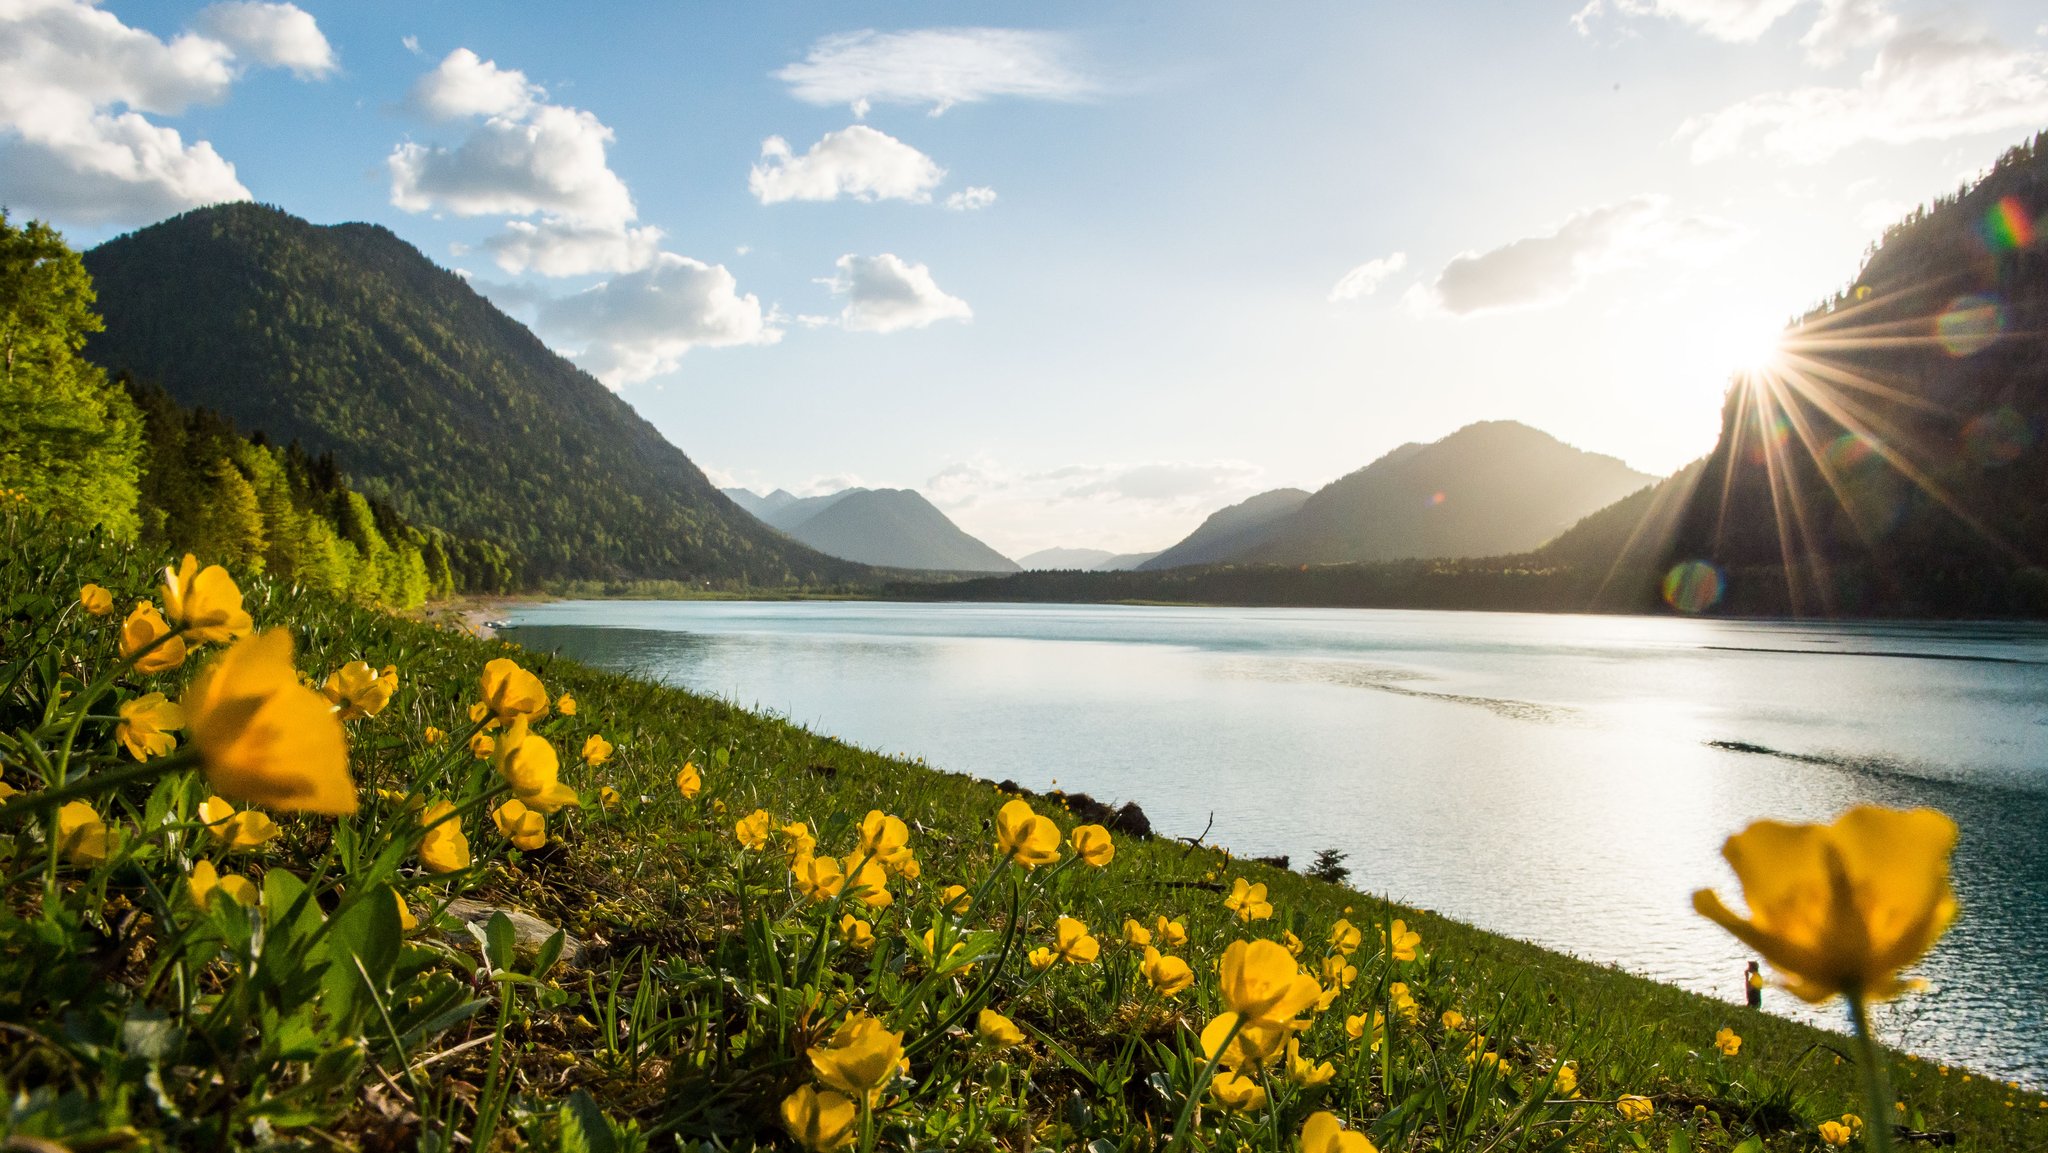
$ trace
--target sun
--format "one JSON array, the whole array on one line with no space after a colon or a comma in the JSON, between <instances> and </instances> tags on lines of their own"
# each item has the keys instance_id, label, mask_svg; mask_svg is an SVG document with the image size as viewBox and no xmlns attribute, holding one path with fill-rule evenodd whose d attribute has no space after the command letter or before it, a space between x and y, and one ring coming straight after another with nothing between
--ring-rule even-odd
<instances>
[{"instance_id":1,"label":"sun","mask_svg":"<svg viewBox=\"0 0 2048 1153\"><path fill-rule=\"evenodd\" d=\"M1770 374L1783 368L1789 331L1782 318L1773 318L1752 312L1731 312L1710 317L1699 329L1698 347L1700 354L1712 362L1701 366L1723 376Z\"/></svg>"}]
</instances>

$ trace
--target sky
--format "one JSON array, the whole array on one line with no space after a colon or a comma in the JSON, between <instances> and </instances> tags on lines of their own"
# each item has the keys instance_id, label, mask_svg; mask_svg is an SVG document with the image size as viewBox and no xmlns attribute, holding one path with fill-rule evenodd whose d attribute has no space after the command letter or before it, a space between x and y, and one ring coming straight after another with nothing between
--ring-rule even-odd
<instances>
[{"instance_id":1,"label":"sky","mask_svg":"<svg viewBox=\"0 0 2048 1153\"><path fill-rule=\"evenodd\" d=\"M0 0L0 204L58 225L80 248L205 203L255 198L319 223L375 221L449 267L623 397L720 483L814 494L852 485L917 488L972 533L1013 557L1055 545L1141 552L1171 545L1215 509L1276 486L1319 487L1407 441L1432 441L1478 419L1516 419L1654 474L1668 473L1712 448L1728 376L1763 355L1785 321L1848 283L1884 224L1967 181L2048 122L2048 24L2037 4L1970 0L1584 0L1425 4L1157 2L667 4L588 1L575 7L468 3Z\"/></svg>"}]
</instances>

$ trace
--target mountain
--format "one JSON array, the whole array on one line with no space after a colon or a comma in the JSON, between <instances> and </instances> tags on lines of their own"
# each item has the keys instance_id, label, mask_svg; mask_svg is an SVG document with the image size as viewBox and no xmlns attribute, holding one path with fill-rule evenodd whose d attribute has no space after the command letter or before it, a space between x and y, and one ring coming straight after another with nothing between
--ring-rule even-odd
<instances>
[{"instance_id":1,"label":"mountain","mask_svg":"<svg viewBox=\"0 0 2048 1153\"><path fill-rule=\"evenodd\" d=\"M874 566L954 572L1017 572L1020 566L959 528L928 500L912 490L852 488L816 497L799 498L779 489L764 498L745 489L723 491L742 507L754 510L764 523L825 554Z\"/></svg>"},{"instance_id":2,"label":"mountain","mask_svg":"<svg viewBox=\"0 0 2048 1153\"><path fill-rule=\"evenodd\" d=\"M352 485L418 523L489 540L516 553L518 574L526 581L572 578L683 579L732 587L808 585L866 579L859 566L821 554L773 532L718 493L690 459L603 385L559 356L449 272L382 227L364 224L317 226L273 208L243 203L200 209L107 242L85 255L107 326L85 350L97 363L162 386L182 404L207 407L279 444L298 442L310 455L332 454Z\"/></svg>"},{"instance_id":3,"label":"mountain","mask_svg":"<svg viewBox=\"0 0 2048 1153\"><path fill-rule=\"evenodd\" d=\"M1083 548L1052 547L1018 558L1019 567L1025 570L1092 570L1103 562L1110 560L1116 555L1106 550Z\"/></svg>"},{"instance_id":4,"label":"mountain","mask_svg":"<svg viewBox=\"0 0 2048 1153\"><path fill-rule=\"evenodd\" d=\"M1136 569L1158 556L1159 552L1148 552L1113 555L1095 565L1094 571L1112 572L1117 571L1128 571Z\"/></svg>"},{"instance_id":5,"label":"mountain","mask_svg":"<svg viewBox=\"0 0 2048 1153\"><path fill-rule=\"evenodd\" d=\"M1851 283L1788 331L1777 363L1738 379L1726 399L1720 438L1680 519L1669 559L1697 578L1674 598L1684 608L1792 615L2048 615L2048 219L2048 132L2006 153L1982 180L1889 228Z\"/></svg>"},{"instance_id":6,"label":"mountain","mask_svg":"<svg viewBox=\"0 0 2048 1153\"><path fill-rule=\"evenodd\" d=\"M1226 561L1261 545L1284 520L1300 509L1311 495L1302 489L1284 488L1261 493L1211 514L1195 531L1174 546L1133 567L1142 570L1156 570Z\"/></svg>"}]
</instances>

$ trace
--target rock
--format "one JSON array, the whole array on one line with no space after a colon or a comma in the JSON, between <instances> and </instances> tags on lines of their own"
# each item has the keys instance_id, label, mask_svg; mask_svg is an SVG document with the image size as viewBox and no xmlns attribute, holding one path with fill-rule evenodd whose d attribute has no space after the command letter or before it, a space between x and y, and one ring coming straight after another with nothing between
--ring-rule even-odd
<instances>
[{"instance_id":1,"label":"rock","mask_svg":"<svg viewBox=\"0 0 2048 1153\"><path fill-rule=\"evenodd\" d=\"M1133 802L1126 802L1113 813L1109 819L1104 822L1106 826L1113 831L1137 838L1148 839L1154 835L1149 819L1140 806Z\"/></svg>"},{"instance_id":2,"label":"rock","mask_svg":"<svg viewBox=\"0 0 2048 1153\"><path fill-rule=\"evenodd\" d=\"M450 915L481 928L487 925L495 914L503 913L513 926L515 933L515 954L524 957L535 956L545 942L557 932L557 927L527 912L507 906L497 906L465 899L458 899L450 903L446 911ZM586 954L586 946L564 930L564 941L558 962L572 968L581 968ZM466 934L460 938L450 937L460 943L470 943L471 939Z\"/></svg>"}]
</instances>

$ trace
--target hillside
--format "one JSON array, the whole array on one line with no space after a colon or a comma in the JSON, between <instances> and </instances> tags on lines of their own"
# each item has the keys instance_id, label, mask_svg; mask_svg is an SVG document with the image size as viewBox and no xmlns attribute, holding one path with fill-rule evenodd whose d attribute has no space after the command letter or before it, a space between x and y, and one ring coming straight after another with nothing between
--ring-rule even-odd
<instances>
[{"instance_id":1,"label":"hillside","mask_svg":"<svg viewBox=\"0 0 2048 1153\"><path fill-rule=\"evenodd\" d=\"M1211 514L1188 537L1134 568L1141 570L1155 570L1222 562L1246 553L1264 543L1277 527L1298 510L1311 495L1302 489L1284 488L1261 493Z\"/></svg>"},{"instance_id":2,"label":"hillside","mask_svg":"<svg viewBox=\"0 0 2048 1153\"><path fill-rule=\"evenodd\" d=\"M726 489L724 493L768 525L829 556L887 568L955 572L1016 572L1020 566L958 527L923 496L911 490L854 488L815 497L798 498L780 489L764 497L743 489Z\"/></svg>"},{"instance_id":3,"label":"hillside","mask_svg":"<svg viewBox=\"0 0 2048 1153\"><path fill-rule=\"evenodd\" d=\"M2048 614L2048 338L2048 132L2007 153L1984 180L1888 229L1853 282L1788 333L1780 363L1737 382L1725 404L1720 440L1680 521L1671 558L1712 562L1726 579L1720 610L1747 613L1929 615Z\"/></svg>"},{"instance_id":4,"label":"hillside","mask_svg":"<svg viewBox=\"0 0 2048 1153\"><path fill-rule=\"evenodd\" d=\"M162 386L181 403L212 409L277 443L299 442L310 455L332 454L353 484L414 521L496 542L516 553L519 576L528 581L584 577L689 579L733 587L831 583L861 578L859 567L816 553L769 531L715 491L699 469L624 402L485 300L460 279L381 227L361 224L315 226L276 209L244 203L197 210L103 244L86 255L107 326L86 348L98 364Z\"/></svg>"},{"instance_id":5,"label":"hillside","mask_svg":"<svg viewBox=\"0 0 2048 1153\"><path fill-rule=\"evenodd\" d=\"M1018 558L1018 563L1023 570L1089 570L1116 555L1107 550L1084 548L1051 547L1034 552Z\"/></svg>"}]
</instances>

